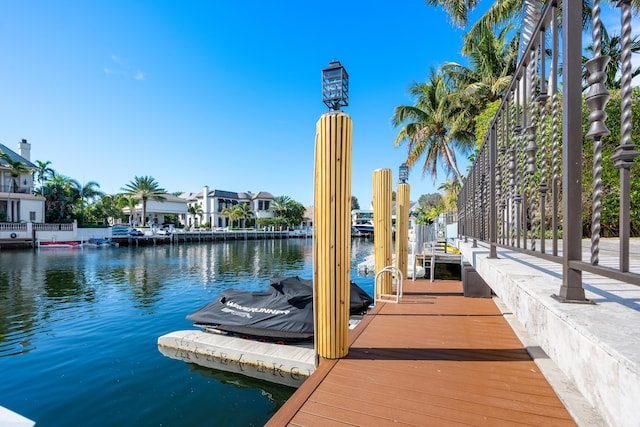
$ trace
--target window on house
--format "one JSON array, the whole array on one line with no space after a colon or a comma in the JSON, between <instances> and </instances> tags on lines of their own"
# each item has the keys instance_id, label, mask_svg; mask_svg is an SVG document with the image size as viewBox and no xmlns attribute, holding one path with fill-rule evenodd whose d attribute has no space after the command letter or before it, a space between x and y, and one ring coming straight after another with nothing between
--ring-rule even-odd
<instances>
[{"instance_id":1,"label":"window on house","mask_svg":"<svg viewBox=\"0 0 640 427\"><path fill-rule=\"evenodd\" d=\"M36 212L34 211L30 211L29 214L30 220L31 222L35 222L36 220Z\"/></svg>"}]
</instances>

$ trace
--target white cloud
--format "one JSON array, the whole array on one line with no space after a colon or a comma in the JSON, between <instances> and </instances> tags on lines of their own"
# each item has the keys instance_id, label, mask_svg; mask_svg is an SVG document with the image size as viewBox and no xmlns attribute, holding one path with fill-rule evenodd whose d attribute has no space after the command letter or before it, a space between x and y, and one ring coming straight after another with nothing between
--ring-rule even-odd
<instances>
[{"instance_id":1,"label":"white cloud","mask_svg":"<svg viewBox=\"0 0 640 427\"><path fill-rule=\"evenodd\" d=\"M125 78L132 78L136 80L146 80L146 73L145 73L139 69L133 70L133 68L128 65L127 61L120 57L112 53L111 58L111 67L104 66L103 69L104 73L110 75L119 75Z\"/></svg>"},{"instance_id":2,"label":"white cloud","mask_svg":"<svg viewBox=\"0 0 640 427\"><path fill-rule=\"evenodd\" d=\"M111 56L112 61L117 64L122 65L123 63L123 61L117 56L113 54Z\"/></svg>"}]
</instances>

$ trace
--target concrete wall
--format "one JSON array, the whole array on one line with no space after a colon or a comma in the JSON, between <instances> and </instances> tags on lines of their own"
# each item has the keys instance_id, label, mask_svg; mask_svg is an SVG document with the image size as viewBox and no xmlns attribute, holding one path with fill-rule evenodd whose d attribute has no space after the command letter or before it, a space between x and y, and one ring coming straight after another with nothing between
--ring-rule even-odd
<instances>
[{"instance_id":1,"label":"concrete wall","mask_svg":"<svg viewBox=\"0 0 640 427\"><path fill-rule=\"evenodd\" d=\"M42 216L43 210L43 203L41 199L32 199L20 198L20 207L19 220L24 221L31 222L30 212L35 212L35 217L32 222L42 222L43 218Z\"/></svg>"},{"instance_id":2,"label":"concrete wall","mask_svg":"<svg viewBox=\"0 0 640 427\"><path fill-rule=\"evenodd\" d=\"M497 259L488 259L488 247L471 248L471 243L457 242L461 252L535 339L537 343L575 385L580 392L610 426L638 426L640 394L640 310L632 304L640 295L640 289L629 284L614 283L610 280L585 276L582 280L594 282L585 284L588 298L597 304L562 304L550 296L559 292L561 284L561 265L506 250L499 250Z\"/></svg>"}]
</instances>

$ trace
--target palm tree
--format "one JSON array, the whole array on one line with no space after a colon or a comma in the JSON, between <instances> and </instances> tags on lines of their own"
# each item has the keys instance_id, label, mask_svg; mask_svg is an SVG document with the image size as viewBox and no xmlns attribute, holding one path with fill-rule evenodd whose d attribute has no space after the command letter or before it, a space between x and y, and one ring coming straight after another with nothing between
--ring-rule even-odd
<instances>
[{"instance_id":1,"label":"palm tree","mask_svg":"<svg viewBox=\"0 0 640 427\"><path fill-rule=\"evenodd\" d=\"M491 29L511 23L517 27L521 27L521 32L514 37L519 40L519 50L521 55L529 43L539 19L543 2L539 0L496 0L469 30L465 37L462 52L468 52L479 36L487 29ZM463 28L467 26L469 14L478 4L481 0L424 0L428 6L439 6L447 12L454 25ZM583 0L582 4L583 26L590 22L591 16L591 1ZM640 0L632 0L633 9L637 10Z\"/></svg>"},{"instance_id":2,"label":"palm tree","mask_svg":"<svg viewBox=\"0 0 640 427\"><path fill-rule=\"evenodd\" d=\"M244 203L242 204L234 206L234 210L237 206L237 210L238 218L243 219L243 228L246 228L246 221L251 218L253 217L253 212L250 207L249 203Z\"/></svg>"},{"instance_id":3,"label":"palm tree","mask_svg":"<svg viewBox=\"0 0 640 427\"><path fill-rule=\"evenodd\" d=\"M0 158L6 162L9 169L9 173L12 179L10 181L9 188L9 192L15 191L18 185L18 182L16 182L16 178L19 178L21 174L30 172L31 170L26 163L18 160L13 160L13 158L7 153L2 152L0 155Z\"/></svg>"},{"instance_id":4,"label":"palm tree","mask_svg":"<svg viewBox=\"0 0 640 427\"><path fill-rule=\"evenodd\" d=\"M244 207L243 209L244 204L240 205L241 204L235 204L237 205L233 205L232 210L231 208L233 217L234 218L238 220L238 227L240 227L240 219L244 219L245 212Z\"/></svg>"},{"instance_id":5,"label":"palm tree","mask_svg":"<svg viewBox=\"0 0 640 427\"><path fill-rule=\"evenodd\" d=\"M521 53L527 45L539 19L542 1L536 0L496 0L471 28L465 37L462 52L467 53L478 38L486 29L492 29L498 26L512 23L519 27L522 22L521 37L515 36L520 39ZM432 6L439 6L447 12L454 25L463 28L467 26L470 11L476 7L480 0L425 0L426 4Z\"/></svg>"},{"instance_id":6,"label":"palm tree","mask_svg":"<svg viewBox=\"0 0 640 427\"><path fill-rule=\"evenodd\" d=\"M394 146L399 146L406 142L408 150L408 155L406 163L411 169L424 154L423 176L428 171L434 180L437 179L438 159L442 159L442 166L447 174L453 173L458 181L462 183L462 176L458 168L455 155L456 150L462 153L467 153L473 145L474 138L468 117L464 110L469 106L456 106L451 100L451 92L444 74L438 73L432 68L430 79L427 83L415 83L410 89L410 94L416 98L415 106L404 105L396 107L391 123L396 127L402 126L394 142Z\"/></svg>"},{"instance_id":7,"label":"palm tree","mask_svg":"<svg viewBox=\"0 0 640 427\"><path fill-rule=\"evenodd\" d=\"M517 44L513 42L507 44L506 37L511 30L510 24L496 35L491 31L487 29L483 31L478 40L472 47L469 55L469 67L453 62L443 64L442 70L453 83L455 96L460 103L475 106L482 108L488 103L501 99L510 84L516 68L517 52Z\"/></svg>"},{"instance_id":8,"label":"palm tree","mask_svg":"<svg viewBox=\"0 0 640 427\"><path fill-rule=\"evenodd\" d=\"M447 180L438 187L438 190L445 192L442 198L442 202L445 208L449 211L455 211L457 208L456 204L457 202L457 197L461 187L458 181L454 180Z\"/></svg>"},{"instance_id":9,"label":"palm tree","mask_svg":"<svg viewBox=\"0 0 640 427\"><path fill-rule=\"evenodd\" d=\"M197 204L193 204L187 208L188 213L191 214L194 218L194 225L200 222L197 220L200 218L203 213L203 210L201 205Z\"/></svg>"},{"instance_id":10,"label":"palm tree","mask_svg":"<svg viewBox=\"0 0 640 427\"><path fill-rule=\"evenodd\" d=\"M291 202L291 198L287 196L276 196L272 201L270 205L270 210L275 213L276 216L282 217L286 217L286 214L289 209L289 206Z\"/></svg>"},{"instance_id":11,"label":"palm tree","mask_svg":"<svg viewBox=\"0 0 640 427\"><path fill-rule=\"evenodd\" d=\"M520 34L516 34L515 38L519 40L519 50L521 55L528 44L540 17L541 7L545 2L538 0L496 0L469 30L465 37L462 52L467 53L477 38L487 28L492 29L510 23L522 28ZM481 0L425 0L426 4L432 6L439 6L447 12L454 25L464 29L468 23L469 12L475 8ZM582 16L583 28L587 27L591 21L591 0L582 0ZM631 0L632 13L637 14L640 9L640 0ZM615 0L609 0L610 4L616 4Z\"/></svg>"},{"instance_id":12,"label":"palm tree","mask_svg":"<svg viewBox=\"0 0 640 427\"><path fill-rule=\"evenodd\" d=\"M84 203L85 199L93 199L96 197L103 196L104 194L102 191L98 190L100 186L96 181L90 181L83 186L79 186L78 191L80 199L81 209L81 223L84 224Z\"/></svg>"},{"instance_id":13,"label":"palm tree","mask_svg":"<svg viewBox=\"0 0 640 427\"><path fill-rule=\"evenodd\" d=\"M139 201L139 199L138 199L132 195L123 195L124 205L123 207L127 207L128 208L130 213L129 218L129 225L133 226L133 221L135 217L135 210L137 205Z\"/></svg>"},{"instance_id":14,"label":"palm tree","mask_svg":"<svg viewBox=\"0 0 640 427\"><path fill-rule=\"evenodd\" d=\"M113 196L109 195L103 195L93 204L87 207L87 213L89 218L94 221L99 221L108 226L109 218L122 218L123 214L122 208L123 206L121 205L123 197L120 195Z\"/></svg>"},{"instance_id":15,"label":"palm tree","mask_svg":"<svg viewBox=\"0 0 640 427\"><path fill-rule=\"evenodd\" d=\"M36 160L37 167L34 174L35 175L35 179L39 182L40 186L40 192L42 196L44 184L49 177L54 175L55 171L48 166L52 163L49 161L43 162L39 160Z\"/></svg>"},{"instance_id":16,"label":"palm tree","mask_svg":"<svg viewBox=\"0 0 640 427\"><path fill-rule=\"evenodd\" d=\"M36 179L40 185L40 194L44 200L42 201L43 207L43 222L45 222L46 214L46 205L44 195L44 184L50 177L55 175L55 171L48 166L52 163L49 161L43 162L39 160L36 160L37 169L36 169L34 174Z\"/></svg>"},{"instance_id":17,"label":"palm tree","mask_svg":"<svg viewBox=\"0 0 640 427\"><path fill-rule=\"evenodd\" d=\"M72 218L73 214L73 209L75 202L78 198L78 190L79 184L74 180L68 177L61 175L55 174L45 183L44 190L44 194L47 205L47 216L50 221L54 222L58 222L64 219Z\"/></svg>"},{"instance_id":18,"label":"palm tree","mask_svg":"<svg viewBox=\"0 0 640 427\"><path fill-rule=\"evenodd\" d=\"M167 200L165 196L166 192L163 188L162 189L152 176L143 176L141 177L135 176L133 180L121 189L128 195L133 196L141 200L142 200L142 212L141 225L144 226L146 221L146 209L148 200L161 201Z\"/></svg>"},{"instance_id":19,"label":"palm tree","mask_svg":"<svg viewBox=\"0 0 640 427\"><path fill-rule=\"evenodd\" d=\"M293 227L297 226L301 224L304 218L304 214L306 209L302 204L294 200L289 203L289 208L287 214L288 227Z\"/></svg>"},{"instance_id":20,"label":"palm tree","mask_svg":"<svg viewBox=\"0 0 640 427\"><path fill-rule=\"evenodd\" d=\"M227 226L228 228L232 228L234 216L233 208L225 207L220 212L223 217L225 216L228 217L228 222Z\"/></svg>"},{"instance_id":21,"label":"palm tree","mask_svg":"<svg viewBox=\"0 0 640 427\"><path fill-rule=\"evenodd\" d=\"M11 177L8 190L7 209L7 221L10 222L13 220L11 215L12 211L11 206L11 192L16 190L18 183L15 182L17 177L19 181L19 178L21 174L30 172L30 169L27 164L21 161L15 161L8 153L0 152L0 158L6 162L9 168L9 173Z\"/></svg>"}]
</instances>

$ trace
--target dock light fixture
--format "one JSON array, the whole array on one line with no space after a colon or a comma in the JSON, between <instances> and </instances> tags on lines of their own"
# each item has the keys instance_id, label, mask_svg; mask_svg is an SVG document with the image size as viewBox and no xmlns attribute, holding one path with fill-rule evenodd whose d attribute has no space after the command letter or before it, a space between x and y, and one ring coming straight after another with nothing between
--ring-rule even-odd
<instances>
[{"instance_id":1,"label":"dock light fixture","mask_svg":"<svg viewBox=\"0 0 640 427\"><path fill-rule=\"evenodd\" d=\"M408 182L407 181L409 176L409 168L406 163L403 162L400 166L399 169L399 183L403 184Z\"/></svg>"},{"instance_id":2,"label":"dock light fixture","mask_svg":"<svg viewBox=\"0 0 640 427\"><path fill-rule=\"evenodd\" d=\"M322 99L325 104L332 111L339 111L341 107L348 106L349 96L349 77L347 72L338 60L335 60L329 63L328 67L322 70Z\"/></svg>"}]
</instances>

